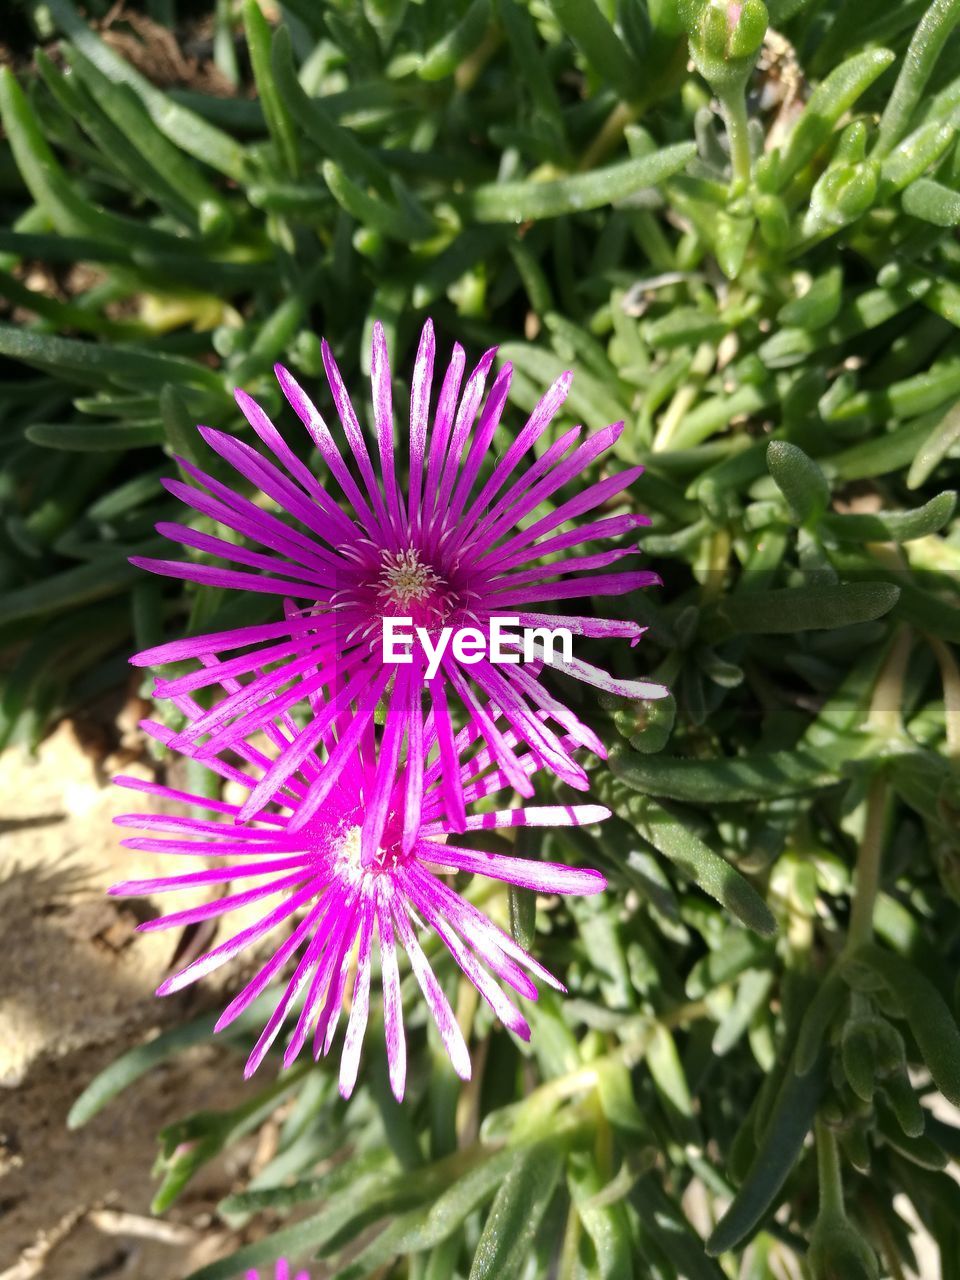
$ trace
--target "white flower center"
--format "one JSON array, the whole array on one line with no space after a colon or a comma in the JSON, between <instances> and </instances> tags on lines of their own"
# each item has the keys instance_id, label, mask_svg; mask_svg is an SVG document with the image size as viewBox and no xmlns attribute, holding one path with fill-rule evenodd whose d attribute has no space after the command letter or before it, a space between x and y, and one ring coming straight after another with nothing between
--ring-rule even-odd
<instances>
[{"instance_id":1,"label":"white flower center","mask_svg":"<svg viewBox=\"0 0 960 1280\"><path fill-rule=\"evenodd\" d=\"M345 832L334 851L335 864L337 872L345 878L352 880L359 880L363 873L361 858L361 826L350 826Z\"/></svg>"},{"instance_id":2,"label":"white flower center","mask_svg":"<svg viewBox=\"0 0 960 1280\"><path fill-rule=\"evenodd\" d=\"M405 551L393 552L385 551L381 552L382 565L377 584L382 594L395 605L402 608L413 602L420 603L429 599L441 584L441 579L430 566L422 563L415 548L410 548Z\"/></svg>"}]
</instances>

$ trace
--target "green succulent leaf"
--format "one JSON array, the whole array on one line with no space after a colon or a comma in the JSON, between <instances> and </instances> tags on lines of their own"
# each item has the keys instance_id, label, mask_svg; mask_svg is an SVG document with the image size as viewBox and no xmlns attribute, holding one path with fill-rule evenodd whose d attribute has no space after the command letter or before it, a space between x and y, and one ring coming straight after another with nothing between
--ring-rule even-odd
<instances>
[{"instance_id":1,"label":"green succulent leaf","mask_svg":"<svg viewBox=\"0 0 960 1280\"><path fill-rule=\"evenodd\" d=\"M795 631L830 629L855 625L881 617L894 607L899 597L899 589L891 583L852 582L833 586L779 589L762 593L747 593L728 599L719 610L721 617L736 632L750 634L788 634Z\"/></svg>"},{"instance_id":2,"label":"green succulent leaf","mask_svg":"<svg viewBox=\"0 0 960 1280\"><path fill-rule=\"evenodd\" d=\"M775 1203L778 1195L797 1159L805 1139L811 1128L825 1083L826 1073L822 1058L815 1068L800 1077L790 1065L785 1072L759 1143L756 1155L744 1180L730 1205L707 1240L707 1252L712 1256L723 1254L747 1238L756 1230Z\"/></svg>"},{"instance_id":3,"label":"green succulent leaf","mask_svg":"<svg viewBox=\"0 0 960 1280\"><path fill-rule=\"evenodd\" d=\"M524 1265L526 1253L554 1194L563 1172L563 1149L555 1140L546 1139L529 1147L513 1150L509 1168L501 1182L486 1219L470 1272L470 1280L485 1280L489 1277L518 1277Z\"/></svg>"}]
</instances>

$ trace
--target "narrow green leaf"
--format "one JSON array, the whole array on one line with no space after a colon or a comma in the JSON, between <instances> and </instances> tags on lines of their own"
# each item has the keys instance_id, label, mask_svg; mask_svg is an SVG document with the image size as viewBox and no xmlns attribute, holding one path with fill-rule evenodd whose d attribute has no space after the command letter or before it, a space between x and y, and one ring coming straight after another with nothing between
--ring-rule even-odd
<instances>
[{"instance_id":1,"label":"narrow green leaf","mask_svg":"<svg viewBox=\"0 0 960 1280\"><path fill-rule=\"evenodd\" d=\"M246 1190L230 1194L220 1201L217 1209L227 1218L246 1216L266 1210L288 1211L311 1201L329 1200L338 1192L359 1184L372 1175L388 1178L396 1178L396 1167L391 1153L385 1147L375 1147L360 1154L349 1156L323 1173L314 1176L304 1177L286 1185L249 1186Z\"/></svg>"},{"instance_id":2,"label":"narrow green leaf","mask_svg":"<svg viewBox=\"0 0 960 1280\"><path fill-rule=\"evenodd\" d=\"M823 531L838 540L859 542L872 541L891 541L902 543L928 536L944 528L951 520L956 508L957 493L945 491L914 511L895 511L866 514L832 514L825 517L822 523Z\"/></svg>"},{"instance_id":3,"label":"narrow green leaf","mask_svg":"<svg viewBox=\"0 0 960 1280\"><path fill-rule=\"evenodd\" d=\"M102 263L127 262L128 254L115 244L89 237L54 234L21 232L4 228L0 230L0 253L14 255L19 258L36 258L55 263L86 261Z\"/></svg>"},{"instance_id":4,"label":"narrow green leaf","mask_svg":"<svg viewBox=\"0 0 960 1280\"><path fill-rule=\"evenodd\" d=\"M529 950L535 936L536 926L536 895L534 891L511 885L509 889L509 908L511 933L517 944L525 950Z\"/></svg>"},{"instance_id":5,"label":"narrow green leaf","mask_svg":"<svg viewBox=\"0 0 960 1280\"><path fill-rule=\"evenodd\" d=\"M7 592L0 603L0 624L6 624L20 619L37 617L54 612L63 612L81 605L106 598L126 588L135 581L140 572L124 558L106 554L95 561L51 575L36 583Z\"/></svg>"},{"instance_id":6,"label":"narrow green leaf","mask_svg":"<svg viewBox=\"0 0 960 1280\"><path fill-rule=\"evenodd\" d=\"M41 50L37 56L38 69L50 92L66 113L80 126L93 142L106 163L122 175L132 188L153 200L184 226L191 227L196 225L195 211L163 174L156 171L144 157L141 147L133 143L101 109L100 94L93 98L74 70L68 77L61 73ZM72 60L69 49L64 53L69 66L77 59L77 54ZM147 119L147 128L153 128Z\"/></svg>"},{"instance_id":7,"label":"narrow green leaf","mask_svg":"<svg viewBox=\"0 0 960 1280\"><path fill-rule=\"evenodd\" d=\"M695 804L709 804L766 799L820 789L836 782L838 776L823 767L821 762L802 750L787 750L749 753L739 757L712 760L684 759L661 755L646 756L615 749L609 756L609 765L613 773L631 787L643 793Z\"/></svg>"},{"instance_id":8,"label":"narrow green leaf","mask_svg":"<svg viewBox=\"0 0 960 1280\"><path fill-rule=\"evenodd\" d=\"M594 0L548 0L548 4L561 28L577 45L595 76L602 82L611 83L624 100L631 101L641 96L648 78L643 68L639 67Z\"/></svg>"},{"instance_id":9,"label":"narrow green leaf","mask_svg":"<svg viewBox=\"0 0 960 1280\"><path fill-rule=\"evenodd\" d=\"M164 437L163 427L159 421L93 423L80 421L69 423L33 423L26 427L25 436L32 443L52 449L82 452L92 452L151 447L161 443Z\"/></svg>"},{"instance_id":10,"label":"narrow green leaf","mask_svg":"<svg viewBox=\"0 0 960 1280\"><path fill-rule=\"evenodd\" d=\"M777 400L777 385L771 378L757 384L747 383L738 387L732 392L715 395L699 404L685 415L671 437L671 450L693 449L719 431L726 431L731 420L740 415L750 415L758 412Z\"/></svg>"},{"instance_id":11,"label":"narrow green leaf","mask_svg":"<svg viewBox=\"0 0 960 1280\"><path fill-rule=\"evenodd\" d=\"M767 1006L774 979L773 972L763 969L748 969L743 975L738 985L733 1005L718 1025L711 1044L712 1052L720 1058L732 1050L745 1033L757 1014Z\"/></svg>"},{"instance_id":12,"label":"narrow green leaf","mask_svg":"<svg viewBox=\"0 0 960 1280\"><path fill-rule=\"evenodd\" d=\"M878 1098L876 1108L878 1123L877 1127L884 1141L906 1159L923 1169L938 1172L946 1168L949 1162L947 1154L942 1151L933 1138L925 1135L910 1136L904 1133L891 1109Z\"/></svg>"},{"instance_id":13,"label":"narrow green leaf","mask_svg":"<svg viewBox=\"0 0 960 1280\"><path fill-rule=\"evenodd\" d=\"M508 249L519 274L531 307L541 318L556 311L550 283L540 262L527 244L522 239L514 239L508 242Z\"/></svg>"},{"instance_id":14,"label":"narrow green leaf","mask_svg":"<svg viewBox=\"0 0 960 1280\"><path fill-rule=\"evenodd\" d=\"M577 365L573 382L566 403L566 409L595 431L625 418L624 406L615 398L615 391ZM554 353L528 344L506 342L499 346L499 357L505 361L509 360L517 371L527 374L539 387L548 385L577 362L565 361Z\"/></svg>"},{"instance_id":15,"label":"narrow green leaf","mask_svg":"<svg viewBox=\"0 0 960 1280\"><path fill-rule=\"evenodd\" d=\"M786 634L799 631L827 629L849 626L881 617L892 609L899 597L899 589L890 583L868 582L854 582L831 586L777 589L772 591L745 593L726 599L718 609L720 616L737 632L744 634Z\"/></svg>"},{"instance_id":16,"label":"narrow green leaf","mask_svg":"<svg viewBox=\"0 0 960 1280\"><path fill-rule=\"evenodd\" d=\"M397 1219L350 1263L333 1274L333 1280L358 1280L399 1257L431 1249L452 1235L468 1216L490 1200L510 1172L517 1159L517 1148L503 1150L482 1161L456 1181L425 1208L419 1208Z\"/></svg>"},{"instance_id":17,"label":"narrow green leaf","mask_svg":"<svg viewBox=\"0 0 960 1280\"><path fill-rule=\"evenodd\" d=\"M651 347L664 349L697 344L703 341L716 343L729 331L730 326L720 315L712 315L694 307L680 307L672 309L667 315L644 325L644 338Z\"/></svg>"},{"instance_id":18,"label":"narrow green leaf","mask_svg":"<svg viewBox=\"0 0 960 1280\"><path fill-rule=\"evenodd\" d=\"M86 514L92 520L98 522L111 522L129 511L134 510L161 495L163 491L160 481L165 473L166 467L151 471L143 471L114 488L100 494L87 509ZM146 643L141 647L147 647Z\"/></svg>"},{"instance_id":19,"label":"narrow green leaf","mask_svg":"<svg viewBox=\"0 0 960 1280\"><path fill-rule=\"evenodd\" d=\"M921 487L934 471L960 440L960 403L950 409L935 425L926 437L914 456L907 477L907 487L912 490Z\"/></svg>"},{"instance_id":20,"label":"narrow green leaf","mask_svg":"<svg viewBox=\"0 0 960 1280\"><path fill-rule=\"evenodd\" d=\"M816 153L830 138L836 124L866 90L895 60L895 54L890 49L874 48L855 55L835 68L815 89L806 103L787 140L777 172L781 189L802 168L810 162Z\"/></svg>"},{"instance_id":21,"label":"narrow green leaf","mask_svg":"<svg viewBox=\"0 0 960 1280\"><path fill-rule=\"evenodd\" d=\"M761 343L757 354L768 368L783 368L803 361L815 352L839 345L857 335L879 327L932 291L930 279L925 274L892 287L866 290L846 300L834 321L814 331L803 328L783 328Z\"/></svg>"},{"instance_id":22,"label":"narrow green leaf","mask_svg":"<svg viewBox=\"0 0 960 1280\"><path fill-rule=\"evenodd\" d=\"M490 0L473 0L462 19L424 55L418 67L418 75L426 81L437 81L452 75L474 50L483 37L491 16Z\"/></svg>"},{"instance_id":23,"label":"narrow green leaf","mask_svg":"<svg viewBox=\"0 0 960 1280\"><path fill-rule=\"evenodd\" d=\"M351 131L342 127L326 105L321 100L307 96L297 76L289 32L285 26L280 26L274 34L271 52L271 66L277 89L283 104L298 126L323 154L348 171L364 177L384 196L390 195L390 173L372 151L360 143Z\"/></svg>"},{"instance_id":24,"label":"narrow green leaf","mask_svg":"<svg viewBox=\"0 0 960 1280\"><path fill-rule=\"evenodd\" d=\"M513 1159L493 1202L476 1249L468 1280L516 1280L527 1261L527 1254L560 1180L564 1162L564 1149L556 1140L549 1139L513 1152Z\"/></svg>"},{"instance_id":25,"label":"narrow green leaf","mask_svg":"<svg viewBox=\"0 0 960 1280\"><path fill-rule=\"evenodd\" d=\"M904 1135L909 1138L918 1138L925 1132L927 1111L922 1107L905 1067L886 1078L883 1085L885 1095Z\"/></svg>"},{"instance_id":26,"label":"narrow green leaf","mask_svg":"<svg viewBox=\"0 0 960 1280\"><path fill-rule=\"evenodd\" d=\"M934 121L921 126L901 142L883 161L881 168L881 196L885 198L894 192L904 190L921 179L921 175L942 156L956 136L956 129L950 124Z\"/></svg>"},{"instance_id":27,"label":"narrow green leaf","mask_svg":"<svg viewBox=\"0 0 960 1280\"><path fill-rule=\"evenodd\" d=\"M257 0L243 0L243 20L255 83L268 128L287 171L293 178L298 175L300 167L297 139L292 118L274 80L271 62L271 29Z\"/></svg>"},{"instance_id":28,"label":"narrow green leaf","mask_svg":"<svg viewBox=\"0 0 960 1280\"><path fill-rule=\"evenodd\" d=\"M425 213L420 216L414 212L400 207L365 191L350 179L338 165L329 160L323 162L322 171L329 190L339 204L366 228L372 228L389 239L401 241L405 244L428 239L436 230L432 220Z\"/></svg>"},{"instance_id":29,"label":"narrow green leaf","mask_svg":"<svg viewBox=\"0 0 960 1280\"><path fill-rule=\"evenodd\" d=\"M834 967L820 984L801 1021L794 1057L794 1068L799 1075L806 1075L813 1069L830 1025L847 996L847 988L840 970Z\"/></svg>"},{"instance_id":30,"label":"narrow green leaf","mask_svg":"<svg viewBox=\"0 0 960 1280\"><path fill-rule=\"evenodd\" d=\"M631 807L631 819L641 835L705 892L719 902L749 928L765 936L773 936L777 930L776 921L766 904L750 883L724 858L714 851L652 799L638 797L639 804Z\"/></svg>"},{"instance_id":31,"label":"narrow green leaf","mask_svg":"<svg viewBox=\"0 0 960 1280\"><path fill-rule=\"evenodd\" d=\"M211 1036L219 1014L210 1013L161 1033L153 1039L130 1050L115 1060L89 1083L73 1104L67 1118L67 1125L72 1130L79 1129L97 1114L117 1095L160 1063L196 1044L205 1043Z\"/></svg>"},{"instance_id":32,"label":"narrow green leaf","mask_svg":"<svg viewBox=\"0 0 960 1280\"><path fill-rule=\"evenodd\" d=\"M542 117L552 125L558 137L563 138L564 125L560 101L544 55L538 42L533 21L525 9L512 0L499 0L498 12L525 87L529 90Z\"/></svg>"},{"instance_id":33,"label":"narrow green leaf","mask_svg":"<svg viewBox=\"0 0 960 1280\"><path fill-rule=\"evenodd\" d=\"M157 128L182 150L238 182L243 182L248 174L244 148L229 135L158 89L126 60L104 43L78 12L70 0L44 0L44 5L59 27L101 72L116 83L129 85L139 97Z\"/></svg>"},{"instance_id":34,"label":"narrow green leaf","mask_svg":"<svg viewBox=\"0 0 960 1280\"><path fill-rule=\"evenodd\" d=\"M749 1171L731 1203L705 1244L707 1253L714 1257L735 1248L755 1231L776 1201L783 1184L799 1158L804 1141L812 1126L817 1107L826 1082L826 1063L822 1058L817 1067L803 1076L797 1076L792 1063L788 1065Z\"/></svg>"},{"instance_id":35,"label":"narrow green leaf","mask_svg":"<svg viewBox=\"0 0 960 1280\"><path fill-rule=\"evenodd\" d=\"M881 116L874 155L881 159L889 154L908 128L927 82L943 47L960 18L960 0L934 0L916 29L905 56L896 82Z\"/></svg>"},{"instance_id":36,"label":"narrow green leaf","mask_svg":"<svg viewBox=\"0 0 960 1280\"><path fill-rule=\"evenodd\" d=\"M626 198L641 190L658 185L668 177L684 168L697 152L694 143L680 143L649 154L641 158L628 160L589 172L551 181L504 182L478 186L459 199L465 211L479 222L521 222L556 217L600 207Z\"/></svg>"},{"instance_id":37,"label":"narrow green leaf","mask_svg":"<svg viewBox=\"0 0 960 1280\"><path fill-rule=\"evenodd\" d=\"M667 1261L670 1271L660 1270L659 1274L685 1280L724 1280L725 1274L711 1258L705 1255L702 1241L692 1228L683 1210L663 1189L658 1175L651 1174L639 1181L631 1194L631 1199L641 1222L643 1235L652 1238Z\"/></svg>"},{"instance_id":38,"label":"narrow green leaf","mask_svg":"<svg viewBox=\"0 0 960 1280\"><path fill-rule=\"evenodd\" d=\"M567 1169L572 1193L576 1203L576 1212L592 1244L596 1257L596 1280L620 1280L633 1274L633 1245L629 1219L625 1206L619 1201L598 1204L596 1196L602 1197L604 1191L594 1165L587 1174L578 1176L574 1170Z\"/></svg>"},{"instance_id":39,"label":"narrow green leaf","mask_svg":"<svg viewBox=\"0 0 960 1280\"><path fill-rule=\"evenodd\" d=\"M669 1029L659 1023L652 1028L646 1050L645 1061L677 1138L685 1144L698 1142L699 1132L694 1119L694 1110L689 1086L676 1043Z\"/></svg>"},{"instance_id":40,"label":"narrow green leaf","mask_svg":"<svg viewBox=\"0 0 960 1280\"><path fill-rule=\"evenodd\" d=\"M953 227L960 224L960 193L932 179L920 177L905 189L902 199L903 207L908 214L940 227Z\"/></svg>"},{"instance_id":41,"label":"narrow green leaf","mask_svg":"<svg viewBox=\"0 0 960 1280\"><path fill-rule=\"evenodd\" d=\"M864 390L848 397L835 407L824 410L823 415L827 421L845 422L862 417L882 420L911 418L939 408L960 395L960 361L952 360L939 363L920 373L891 384L881 390Z\"/></svg>"},{"instance_id":42,"label":"narrow green leaf","mask_svg":"<svg viewBox=\"0 0 960 1280\"><path fill-rule=\"evenodd\" d=\"M197 211L202 230L225 230L230 224L231 218L225 202L197 164L193 163L183 149L170 141L152 122L133 90L112 80L77 50L66 46L65 57L95 97L96 102L119 130L127 137L156 173Z\"/></svg>"},{"instance_id":43,"label":"narrow green leaf","mask_svg":"<svg viewBox=\"0 0 960 1280\"><path fill-rule=\"evenodd\" d=\"M201 439L196 428L197 424L182 393L174 383L167 383L161 389L159 399L162 433L170 452L198 465L202 465L199 446Z\"/></svg>"},{"instance_id":44,"label":"narrow green leaf","mask_svg":"<svg viewBox=\"0 0 960 1280\"><path fill-rule=\"evenodd\" d=\"M774 440L768 445L766 457L768 470L787 501L798 524L809 526L816 524L828 507L830 500L830 487L820 467L800 448L785 441Z\"/></svg>"},{"instance_id":45,"label":"narrow green leaf","mask_svg":"<svg viewBox=\"0 0 960 1280\"><path fill-rule=\"evenodd\" d=\"M831 323L836 319L842 302L843 270L838 264L829 268L813 281L806 293L785 304L777 314L777 322L784 328L794 327L807 330L815 330Z\"/></svg>"},{"instance_id":46,"label":"narrow green leaf","mask_svg":"<svg viewBox=\"0 0 960 1280\"><path fill-rule=\"evenodd\" d=\"M885 434L873 437L820 461L825 473L832 479L849 481L880 476L907 466L918 456L918 451L930 438L932 422L929 416L907 424Z\"/></svg>"},{"instance_id":47,"label":"narrow green leaf","mask_svg":"<svg viewBox=\"0 0 960 1280\"><path fill-rule=\"evenodd\" d=\"M87 237L126 247L128 251L136 247L159 250L177 245L176 238L147 226L142 221L124 217L96 207L80 195L59 164L44 137L40 124L10 69L4 66L0 71L0 114L17 164L25 184L57 230L67 235Z\"/></svg>"},{"instance_id":48,"label":"narrow green leaf","mask_svg":"<svg viewBox=\"0 0 960 1280\"><path fill-rule=\"evenodd\" d=\"M23 308L50 322L58 328L101 334L118 339L131 339L144 338L149 331L138 321L112 320L98 309L89 308L79 303L67 303L51 297L44 292L30 288L6 271L0 269L0 296L11 306Z\"/></svg>"},{"instance_id":49,"label":"narrow green leaf","mask_svg":"<svg viewBox=\"0 0 960 1280\"><path fill-rule=\"evenodd\" d=\"M61 376L70 375L95 384L105 381L142 391L144 384L161 385L165 380L223 391L219 374L203 365L171 355L149 353L138 347L86 342L21 330L12 326L0 325L0 353Z\"/></svg>"},{"instance_id":50,"label":"narrow green leaf","mask_svg":"<svg viewBox=\"0 0 960 1280\"><path fill-rule=\"evenodd\" d=\"M686 978L684 989L689 999L694 1000L702 998L717 987L730 983L742 973L752 967L761 967L770 960L770 948L768 943L762 941L752 934L731 926L723 933L709 952L695 963Z\"/></svg>"},{"instance_id":51,"label":"narrow green leaf","mask_svg":"<svg viewBox=\"0 0 960 1280\"><path fill-rule=\"evenodd\" d=\"M246 1268L272 1262L283 1256L298 1257L322 1250L349 1227L356 1231L388 1214L403 1212L436 1196L450 1181L455 1166L452 1160L439 1162L429 1169L419 1171L415 1179L407 1173L375 1172L357 1177L352 1183L328 1198L320 1211L253 1243L244 1246L228 1257L209 1264L190 1274L187 1280L234 1280ZM464 1153L457 1153L457 1161L462 1168Z\"/></svg>"},{"instance_id":52,"label":"narrow green leaf","mask_svg":"<svg viewBox=\"0 0 960 1280\"><path fill-rule=\"evenodd\" d=\"M865 967L878 975L895 999L916 1040L922 1056L940 1092L955 1105L960 1104L960 1030L946 1002L928 978L906 960L871 943L858 948L849 959L848 964Z\"/></svg>"}]
</instances>

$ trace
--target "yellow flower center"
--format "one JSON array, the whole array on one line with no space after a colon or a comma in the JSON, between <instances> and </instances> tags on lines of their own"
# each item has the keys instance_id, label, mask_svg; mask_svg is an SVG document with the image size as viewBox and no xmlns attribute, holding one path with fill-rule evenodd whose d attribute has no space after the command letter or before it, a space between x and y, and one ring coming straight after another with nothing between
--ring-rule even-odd
<instances>
[{"instance_id":1,"label":"yellow flower center","mask_svg":"<svg viewBox=\"0 0 960 1280\"><path fill-rule=\"evenodd\" d=\"M382 594L397 607L404 608L413 603L421 603L429 599L441 584L441 580L431 567L423 563L415 549L410 548L405 551L393 552L385 551L381 553L382 565L377 584Z\"/></svg>"}]
</instances>

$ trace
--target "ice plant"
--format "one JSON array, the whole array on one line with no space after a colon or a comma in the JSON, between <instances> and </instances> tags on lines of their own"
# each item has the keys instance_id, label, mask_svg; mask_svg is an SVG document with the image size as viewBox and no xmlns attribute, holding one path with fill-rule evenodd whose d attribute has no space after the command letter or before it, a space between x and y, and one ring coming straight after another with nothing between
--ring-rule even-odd
<instances>
[{"instance_id":1,"label":"ice plant","mask_svg":"<svg viewBox=\"0 0 960 1280\"><path fill-rule=\"evenodd\" d=\"M532 1000L538 991L524 969L561 990L558 980L444 879L446 872L464 871L547 894L595 894L605 886L600 872L472 849L446 842L449 827L441 804L443 762L436 753L435 718L430 714L421 738L428 763L407 761L390 788L382 831L373 860L365 866L360 857L361 830L370 794L378 784L373 736L368 733L346 756L322 807L297 828L292 821L310 794L320 766L315 757L306 757L259 819L237 825L243 805L204 798L131 777L118 777L119 784L156 796L205 808L221 820L162 814L123 814L116 822L149 833L124 840L131 849L178 856L219 859L219 866L114 885L112 894L143 895L237 883L225 896L148 921L139 927L154 931L258 909L261 915L160 985L158 995L172 993L203 977L285 925L296 922L250 982L229 1002L216 1027L219 1031L244 1011L296 959L294 970L245 1067L249 1077L256 1069L303 996L283 1061L289 1067L312 1031L314 1056L330 1052L346 995L350 1004L340 1068L340 1092L349 1097L355 1083L368 1013L376 936L383 990L384 1021L391 1087L399 1100L405 1091L406 1055L397 952L405 951L456 1072L469 1079L470 1061L465 1039L417 937L421 927L432 930L504 1024L525 1040L530 1026L497 982ZM510 808L465 816L467 831L591 823L609 816L602 806L586 804ZM470 725L452 740L464 800L469 805L495 795L510 783ZM253 792L271 760L259 747L241 741L232 746L245 768L215 755L207 761L215 772ZM526 780L538 768L535 754L519 746L513 729L500 730ZM281 753L290 742L290 724L267 724L268 749ZM335 752L337 741L355 741L355 721L345 718L345 727L331 726L324 745ZM422 796L416 829L404 840L409 795ZM144 728L154 739L169 745L174 734L160 723L145 721ZM197 702L185 695L176 704L188 717L201 714ZM227 691L236 683L215 663ZM406 775L413 773L418 785L411 791Z\"/></svg>"},{"instance_id":2,"label":"ice plant","mask_svg":"<svg viewBox=\"0 0 960 1280\"><path fill-rule=\"evenodd\" d=\"M401 488L390 370L383 328L373 326L371 374L377 462L372 461L360 423L328 345L321 346L326 373L349 452L346 459L319 411L285 368L275 366L280 384L330 473L319 480L247 393L235 392L242 413L272 458L230 435L201 426L201 436L247 483L277 504L286 520L182 459L180 465L199 487L168 480L165 486L191 509L242 536L243 545L182 524L162 522L157 529L172 540L231 565L134 557L132 562L157 573L220 587L277 594L287 600L284 620L174 642L140 653L133 662L142 665L231 654L228 674L245 679L267 663L267 669L191 724L175 741L209 756L249 735L265 721L324 693L324 705L291 740L237 815L250 819L324 736L330 723L351 707L353 738L324 762L292 827L309 821L321 807L387 693L380 769L370 787L361 833L361 861L368 866L381 843L402 749L415 762L422 754L424 692L429 693L443 772L440 784L445 812L456 829L464 829L464 796L453 746L459 704L483 734L500 768L518 792L529 797L531 787L516 748L485 709L491 701L535 761L574 787L586 789L586 774L572 753L580 745L604 756L601 739L539 681L541 663L463 663L448 649L431 679L423 642L413 643L411 666L397 667L383 661L383 618L405 617L434 637L445 627L475 626L488 632L493 619L517 619L521 627L564 627L576 636L637 640L644 629L634 622L543 612L548 602L628 593L659 580L650 571L603 572L637 550L636 541L581 553L583 545L628 536L648 520L634 513L606 513L643 470L635 465L584 485L584 472L610 449L624 429L619 422L580 440L579 425L564 431L538 455L535 451L567 397L573 375L564 372L540 400L514 441L489 465L492 445L510 387L511 365L506 363L483 398L496 350L487 350L464 384L465 353L457 344L433 405L434 327L426 322L411 381L409 428L400 432L410 479ZM617 679L576 656L553 664L568 676L634 699L661 697L666 690L649 681ZM159 697L194 692L216 678L203 667L184 676L157 681ZM403 849L410 854L417 825L417 777L411 775ZM604 513L584 524L571 523L600 508Z\"/></svg>"}]
</instances>

